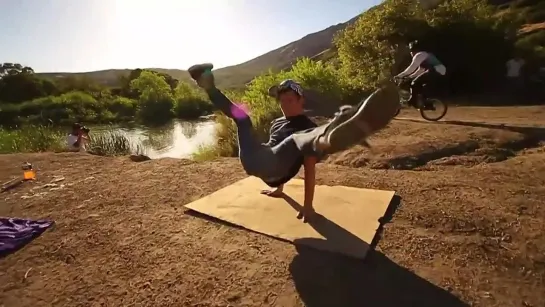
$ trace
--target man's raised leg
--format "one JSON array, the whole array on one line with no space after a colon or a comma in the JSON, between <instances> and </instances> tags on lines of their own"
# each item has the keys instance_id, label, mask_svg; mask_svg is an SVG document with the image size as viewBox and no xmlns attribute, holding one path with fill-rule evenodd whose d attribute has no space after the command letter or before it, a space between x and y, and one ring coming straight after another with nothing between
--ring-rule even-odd
<instances>
[{"instance_id":1,"label":"man's raised leg","mask_svg":"<svg viewBox=\"0 0 545 307\"><path fill-rule=\"evenodd\" d=\"M253 125L249 116L244 110L235 104L218 89L216 88L213 75L211 71L214 66L211 64L201 64L190 67L188 71L197 84L206 91L212 103L224 114L234 120L237 127L237 132L239 151L239 158L244 168L248 174L258 176L263 172L263 165L261 157L263 150L262 146L254 136Z\"/></svg>"},{"instance_id":2,"label":"man's raised leg","mask_svg":"<svg viewBox=\"0 0 545 307\"><path fill-rule=\"evenodd\" d=\"M194 65L188 69L191 77L196 81L198 85L206 91L212 103L223 113L237 122L237 120L244 120L249 117L240 107L236 105L221 92L216 87L214 77L212 71L213 65L208 63L206 64L202 64Z\"/></svg>"}]
</instances>

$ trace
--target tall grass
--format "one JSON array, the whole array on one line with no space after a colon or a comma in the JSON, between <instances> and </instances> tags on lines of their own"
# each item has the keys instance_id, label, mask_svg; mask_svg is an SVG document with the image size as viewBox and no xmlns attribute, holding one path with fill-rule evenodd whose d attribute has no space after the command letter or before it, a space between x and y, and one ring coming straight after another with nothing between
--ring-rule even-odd
<instances>
[{"instance_id":1,"label":"tall grass","mask_svg":"<svg viewBox=\"0 0 545 307\"><path fill-rule=\"evenodd\" d=\"M106 131L91 137L88 146L88 152L92 154L104 156L116 156L134 154L146 154L145 148L140 144L136 144L127 136L120 132L114 131Z\"/></svg>"},{"instance_id":2,"label":"tall grass","mask_svg":"<svg viewBox=\"0 0 545 307\"><path fill-rule=\"evenodd\" d=\"M15 130L0 129L0 154L42 152L55 151L55 152L67 150L66 141L66 133L58 129L42 126L26 126ZM136 144L123 134L112 130L108 130L91 136L88 146L88 152L92 154L106 156L113 156L133 154L146 154L146 150L142 144Z\"/></svg>"},{"instance_id":3,"label":"tall grass","mask_svg":"<svg viewBox=\"0 0 545 307\"><path fill-rule=\"evenodd\" d=\"M24 128L15 130L8 130L0 128L0 154L15 153L43 152L48 151L57 151L64 147L65 134L55 129L43 126L28 126Z\"/></svg>"}]
</instances>

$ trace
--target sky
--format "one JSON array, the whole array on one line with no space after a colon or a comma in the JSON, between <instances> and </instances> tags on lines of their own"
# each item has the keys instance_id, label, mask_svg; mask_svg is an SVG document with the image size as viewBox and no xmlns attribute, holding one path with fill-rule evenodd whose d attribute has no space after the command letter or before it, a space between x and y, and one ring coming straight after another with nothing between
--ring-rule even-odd
<instances>
[{"instance_id":1,"label":"sky","mask_svg":"<svg viewBox=\"0 0 545 307\"><path fill-rule=\"evenodd\" d=\"M0 62L13 62L32 67L37 72L81 72L117 68L157 68L186 69L193 64L203 62L213 62L216 68L239 64L299 39L306 35L348 20L382 1L379 0L131 0L0 0L0 10L2 14L0 21Z\"/></svg>"}]
</instances>

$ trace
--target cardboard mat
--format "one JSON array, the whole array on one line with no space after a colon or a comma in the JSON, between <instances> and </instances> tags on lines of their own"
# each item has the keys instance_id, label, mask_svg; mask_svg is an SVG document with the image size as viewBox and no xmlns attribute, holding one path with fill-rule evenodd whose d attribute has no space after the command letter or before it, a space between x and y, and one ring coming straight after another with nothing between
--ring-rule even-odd
<instances>
[{"instance_id":1,"label":"cardboard mat","mask_svg":"<svg viewBox=\"0 0 545 307\"><path fill-rule=\"evenodd\" d=\"M383 217L396 192L337 186L316 186L314 201L314 207L319 214L310 223L304 223L296 217L298 208L302 207L304 196L304 181L300 179L294 179L284 186L285 198L274 198L259 194L261 190L268 187L257 177L248 177L189 204L185 207L206 215L261 233L290 241L296 244L303 244L317 249L335 252L354 257L363 259L366 254L380 224L379 219Z\"/></svg>"}]
</instances>

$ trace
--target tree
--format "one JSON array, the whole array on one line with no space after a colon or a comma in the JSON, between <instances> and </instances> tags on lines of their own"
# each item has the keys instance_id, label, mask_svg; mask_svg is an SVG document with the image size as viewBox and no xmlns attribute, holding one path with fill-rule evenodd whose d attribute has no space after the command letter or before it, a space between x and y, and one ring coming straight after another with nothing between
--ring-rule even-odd
<instances>
[{"instance_id":1,"label":"tree","mask_svg":"<svg viewBox=\"0 0 545 307\"><path fill-rule=\"evenodd\" d=\"M164 73L155 72L155 71L137 68L138 69L131 70L128 75L119 75L118 80L120 85L119 88L114 90L114 92L119 94L119 95L133 99L137 99L141 94L136 90L131 87L131 82L136 79L140 76L142 72L147 71L152 72L163 78L170 87L171 91L175 90L178 84L178 81L168 74Z\"/></svg>"},{"instance_id":2,"label":"tree","mask_svg":"<svg viewBox=\"0 0 545 307\"><path fill-rule=\"evenodd\" d=\"M61 93L65 93L73 91L79 91L88 93L94 96L94 97L98 97L103 90L104 90L104 86L100 85L97 81L91 78L84 76L76 76L70 75L64 77L55 79L55 83Z\"/></svg>"},{"instance_id":3,"label":"tree","mask_svg":"<svg viewBox=\"0 0 545 307\"><path fill-rule=\"evenodd\" d=\"M23 73L24 74L33 74L34 72L32 68L30 67L20 65L22 64L16 63L2 63L4 64L0 64L0 78L1 78L7 75L15 75Z\"/></svg>"},{"instance_id":4,"label":"tree","mask_svg":"<svg viewBox=\"0 0 545 307\"><path fill-rule=\"evenodd\" d=\"M161 123L171 118L173 114L174 101L171 88L164 78L155 72L147 71L141 71L140 76L130 82L130 89L140 93L139 99L138 116L143 120L152 123Z\"/></svg>"},{"instance_id":5,"label":"tree","mask_svg":"<svg viewBox=\"0 0 545 307\"><path fill-rule=\"evenodd\" d=\"M427 25L421 21L416 4L407 0L387 0L381 5L367 11L353 24L342 31L336 36L335 41L341 63L341 71L346 78L350 80L354 88L363 88L367 89L375 87L381 79L388 77L391 73L391 68L395 65L398 45L402 45L415 37L428 30Z\"/></svg>"},{"instance_id":6,"label":"tree","mask_svg":"<svg viewBox=\"0 0 545 307\"><path fill-rule=\"evenodd\" d=\"M202 91L198 90L195 86L185 82L179 82L178 86L176 87L174 96L176 104L175 107L175 111L176 115L180 118L195 118L209 113L213 110L212 105Z\"/></svg>"},{"instance_id":7,"label":"tree","mask_svg":"<svg viewBox=\"0 0 545 307\"><path fill-rule=\"evenodd\" d=\"M159 76L163 77L166 83L170 86L171 90L175 90L177 88L179 81L171 76L171 75L166 73L156 72Z\"/></svg>"},{"instance_id":8,"label":"tree","mask_svg":"<svg viewBox=\"0 0 545 307\"><path fill-rule=\"evenodd\" d=\"M6 75L0 79L0 102L19 103L37 98L57 94L58 90L54 83L49 80L40 78L32 74L24 73L12 74L14 73Z\"/></svg>"},{"instance_id":9,"label":"tree","mask_svg":"<svg viewBox=\"0 0 545 307\"><path fill-rule=\"evenodd\" d=\"M366 12L353 24L338 34L334 41L339 53L341 73L351 84L353 88L374 88L383 80L400 71L410 59L408 52L404 46L410 41L416 39L420 40L427 50L433 52L447 67L450 90L460 92L464 92L481 89L490 81L502 76L504 64L511 51L510 41L505 38L508 31L505 21L495 17L494 10L483 0L453 0L445 2L433 9L424 11L412 0L386 0L384 3Z\"/></svg>"}]
</instances>

